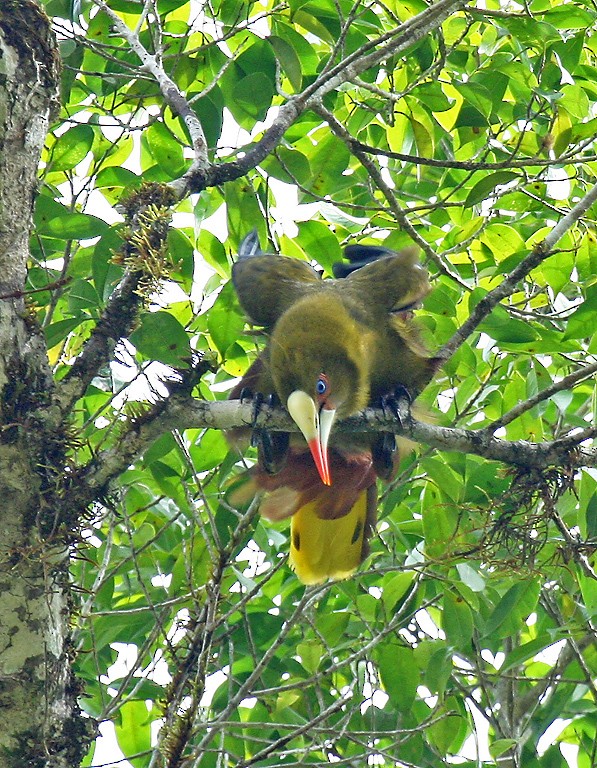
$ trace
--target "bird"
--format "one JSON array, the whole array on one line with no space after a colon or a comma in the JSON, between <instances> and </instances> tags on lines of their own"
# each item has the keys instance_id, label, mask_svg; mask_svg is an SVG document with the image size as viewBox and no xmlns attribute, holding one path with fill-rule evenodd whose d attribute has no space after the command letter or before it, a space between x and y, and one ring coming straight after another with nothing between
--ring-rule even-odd
<instances>
[{"instance_id":1,"label":"bird","mask_svg":"<svg viewBox=\"0 0 597 768\"><path fill-rule=\"evenodd\" d=\"M232 281L241 307L250 323L263 328L267 336L266 346L228 396L232 399L253 396L257 411L263 401L284 406L301 432L292 434L254 429L253 439L258 445L258 462L248 471L249 493L264 491L259 512L270 521L291 518L290 563L300 581L307 585L348 578L368 555L368 543L376 522L377 478L391 479L397 462L394 437L388 433L347 434L334 432L334 424L368 407L390 404L397 393L416 396L430 380L439 364L423 343L413 313L430 290L428 275L413 247L396 253L382 246L355 244L344 249L349 262L334 265L335 278L325 278L306 261L262 251L256 231L250 232L241 243L238 258L232 267ZM235 430L230 439L237 444L243 431Z\"/></svg>"}]
</instances>

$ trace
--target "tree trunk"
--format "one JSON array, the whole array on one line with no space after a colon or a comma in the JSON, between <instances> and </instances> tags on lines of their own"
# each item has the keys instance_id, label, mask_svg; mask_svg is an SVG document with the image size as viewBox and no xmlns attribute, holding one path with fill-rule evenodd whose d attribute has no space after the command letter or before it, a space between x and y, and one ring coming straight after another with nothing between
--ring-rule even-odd
<instances>
[{"instance_id":1,"label":"tree trunk","mask_svg":"<svg viewBox=\"0 0 597 768\"><path fill-rule=\"evenodd\" d=\"M27 766L78 766L84 740L71 677L68 643L69 622L67 560L69 541L57 493L65 477L65 430L52 423L47 401L51 392L51 377L43 338L24 296L31 224L40 154L57 100L59 56L47 16L30 0L4 0L0 9L0 483L0 641L0 765L7 768Z\"/></svg>"}]
</instances>

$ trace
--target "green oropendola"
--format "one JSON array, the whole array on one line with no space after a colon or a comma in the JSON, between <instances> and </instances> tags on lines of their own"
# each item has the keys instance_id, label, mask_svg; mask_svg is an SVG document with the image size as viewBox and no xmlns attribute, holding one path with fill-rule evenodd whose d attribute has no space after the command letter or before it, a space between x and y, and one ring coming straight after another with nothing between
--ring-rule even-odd
<instances>
[{"instance_id":1,"label":"green oropendola","mask_svg":"<svg viewBox=\"0 0 597 768\"><path fill-rule=\"evenodd\" d=\"M333 432L334 421L350 416L370 405L381 405L397 391L419 392L431 378L437 363L421 343L412 312L430 289L427 275L413 248L397 253L375 246L350 246L346 249L351 265L335 265L334 272L341 279L324 279L305 261L261 252L255 231L243 240L231 275L241 305L251 322L264 328L269 337L267 346L229 396L236 399L244 392L281 401L305 437L276 433L259 433L259 461L250 472L253 488L267 491L259 509L266 518L277 520L292 516L290 561L300 580L307 584L346 577L354 571L368 553L368 541L376 518L376 477L390 478L396 461L393 436L381 434L340 435Z\"/></svg>"}]
</instances>

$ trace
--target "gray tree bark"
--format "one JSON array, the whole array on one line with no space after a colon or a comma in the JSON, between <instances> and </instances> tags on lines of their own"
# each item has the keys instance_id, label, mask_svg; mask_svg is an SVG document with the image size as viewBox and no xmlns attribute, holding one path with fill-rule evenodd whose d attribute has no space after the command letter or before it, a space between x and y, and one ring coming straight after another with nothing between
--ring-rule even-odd
<instances>
[{"instance_id":1,"label":"gray tree bark","mask_svg":"<svg viewBox=\"0 0 597 768\"><path fill-rule=\"evenodd\" d=\"M58 490L65 473L66 437L59 424L53 424L47 405L52 383L43 337L25 301L25 283L31 225L40 155L50 121L58 106L59 56L48 18L33 0L3 0L0 9L0 500L0 712L0 766L8 768L28 766L76 767L87 742L82 733L84 723L75 704L76 687L72 682L68 642L69 622L67 562L69 543L67 525Z\"/></svg>"}]
</instances>

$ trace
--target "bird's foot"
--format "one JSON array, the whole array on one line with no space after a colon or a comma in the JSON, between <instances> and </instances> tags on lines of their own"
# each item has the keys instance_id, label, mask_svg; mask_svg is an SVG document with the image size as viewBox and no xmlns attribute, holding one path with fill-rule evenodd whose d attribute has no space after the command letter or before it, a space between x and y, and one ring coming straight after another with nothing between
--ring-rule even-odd
<instances>
[{"instance_id":1,"label":"bird's foot","mask_svg":"<svg viewBox=\"0 0 597 768\"><path fill-rule=\"evenodd\" d=\"M399 454L395 434L388 432L380 432L372 443L372 458L375 471L381 479L390 480L399 461ZM402 428L405 424L405 415L408 419L410 405L413 399L405 386L399 386L380 398L379 405L386 416L391 416L397 419Z\"/></svg>"},{"instance_id":2,"label":"bird's foot","mask_svg":"<svg viewBox=\"0 0 597 768\"><path fill-rule=\"evenodd\" d=\"M265 430L261 430L258 452L259 462L267 474L275 474L279 472L285 464L288 452L290 435L286 432L272 432Z\"/></svg>"},{"instance_id":3,"label":"bird's foot","mask_svg":"<svg viewBox=\"0 0 597 768\"><path fill-rule=\"evenodd\" d=\"M247 387L243 387L240 392L238 398L242 404L253 399L253 392Z\"/></svg>"},{"instance_id":4,"label":"bird's foot","mask_svg":"<svg viewBox=\"0 0 597 768\"><path fill-rule=\"evenodd\" d=\"M372 454L373 466L376 473L382 479L387 480L391 478L397 459L397 446L394 434L386 432L381 432L375 438L372 444Z\"/></svg>"},{"instance_id":5,"label":"bird's foot","mask_svg":"<svg viewBox=\"0 0 597 768\"><path fill-rule=\"evenodd\" d=\"M385 415L393 415L400 423L404 427L404 404L406 400L407 412L412 402L411 395L406 387L400 385L392 391L381 397L380 402L380 406Z\"/></svg>"},{"instance_id":6,"label":"bird's foot","mask_svg":"<svg viewBox=\"0 0 597 768\"><path fill-rule=\"evenodd\" d=\"M289 444L289 434L282 432L272 432L262 427L257 427L257 421L263 406L274 407L280 405L280 401L275 393L265 395L261 393L255 393L244 387L240 394L240 401L251 401L253 405L251 445L258 448L259 463L268 474L275 474L280 471L285 462Z\"/></svg>"},{"instance_id":7,"label":"bird's foot","mask_svg":"<svg viewBox=\"0 0 597 768\"><path fill-rule=\"evenodd\" d=\"M241 391L240 400L251 400L253 405L252 414L252 427L253 433L251 441L252 447L259 444L261 432L262 433L267 431L263 428L256 425L263 406L274 407L281 403L274 393L266 395L260 392L254 393L247 389Z\"/></svg>"}]
</instances>

